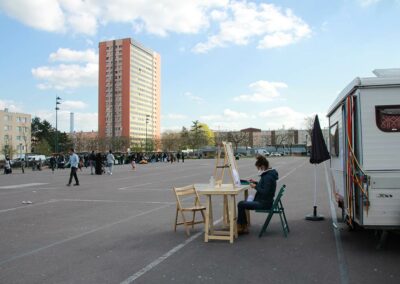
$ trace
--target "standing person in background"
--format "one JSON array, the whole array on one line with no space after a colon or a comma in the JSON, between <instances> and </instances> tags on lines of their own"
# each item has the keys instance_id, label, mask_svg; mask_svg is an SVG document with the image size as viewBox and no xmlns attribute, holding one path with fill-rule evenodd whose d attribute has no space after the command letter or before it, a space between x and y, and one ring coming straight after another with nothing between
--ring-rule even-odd
<instances>
[{"instance_id":1,"label":"standing person in background","mask_svg":"<svg viewBox=\"0 0 400 284\"><path fill-rule=\"evenodd\" d=\"M111 175L112 175L112 169L115 159L114 155L112 154L112 150L109 150L109 154L108 152L107 156L106 160L107 158L108 174Z\"/></svg>"},{"instance_id":2,"label":"standing person in background","mask_svg":"<svg viewBox=\"0 0 400 284\"><path fill-rule=\"evenodd\" d=\"M70 155L68 164L71 166L71 169L69 181L67 185L67 186L71 186L72 179L74 176L75 182L74 186L79 186L79 181L77 175L77 171L79 163L79 158L77 154L75 153L73 148L71 148L70 151Z\"/></svg>"},{"instance_id":3,"label":"standing person in background","mask_svg":"<svg viewBox=\"0 0 400 284\"><path fill-rule=\"evenodd\" d=\"M50 165L53 175L54 173L54 172L56 165L57 162L56 161L55 154L53 154L52 158L51 156L49 163L50 161Z\"/></svg>"},{"instance_id":4,"label":"standing person in background","mask_svg":"<svg viewBox=\"0 0 400 284\"><path fill-rule=\"evenodd\" d=\"M94 167L95 169L96 159L95 152L92 150L91 154L89 156L89 162L91 173L91 175L95 174L93 172Z\"/></svg>"},{"instance_id":5,"label":"standing person in background","mask_svg":"<svg viewBox=\"0 0 400 284\"><path fill-rule=\"evenodd\" d=\"M181 156L179 151L176 156L177 158L177 162L179 163Z\"/></svg>"},{"instance_id":6,"label":"standing person in background","mask_svg":"<svg viewBox=\"0 0 400 284\"><path fill-rule=\"evenodd\" d=\"M184 163L185 155L183 151L181 155L182 161L182 163Z\"/></svg>"},{"instance_id":7,"label":"standing person in background","mask_svg":"<svg viewBox=\"0 0 400 284\"><path fill-rule=\"evenodd\" d=\"M101 153L97 153L96 155L95 164L95 174L98 175L102 175L103 173L103 159Z\"/></svg>"},{"instance_id":8,"label":"standing person in background","mask_svg":"<svg viewBox=\"0 0 400 284\"><path fill-rule=\"evenodd\" d=\"M7 156L5 161L4 170L4 174L10 174L12 173L11 162L10 158Z\"/></svg>"}]
</instances>

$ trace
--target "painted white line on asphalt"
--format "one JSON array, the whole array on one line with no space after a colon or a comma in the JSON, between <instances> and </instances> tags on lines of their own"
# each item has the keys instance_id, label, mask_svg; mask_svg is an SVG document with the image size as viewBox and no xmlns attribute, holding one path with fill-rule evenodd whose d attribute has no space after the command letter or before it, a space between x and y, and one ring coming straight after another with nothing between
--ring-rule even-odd
<instances>
[{"instance_id":1,"label":"painted white line on asphalt","mask_svg":"<svg viewBox=\"0 0 400 284\"><path fill-rule=\"evenodd\" d=\"M113 226L119 224L130 221L135 218L148 214L167 207L171 206L171 204L168 204L146 211L140 213L115 222L101 226L92 230L67 238L36 249L32 250L28 252L17 255L14 256L3 260L0 260L0 266L3 266L2 265L27 256L29 256L47 249L50 248L63 244L70 241L78 239L85 236L93 233Z\"/></svg>"},{"instance_id":2,"label":"painted white line on asphalt","mask_svg":"<svg viewBox=\"0 0 400 284\"><path fill-rule=\"evenodd\" d=\"M203 232L199 232L194 235L180 244L176 246L169 251L152 262L137 272L120 283L121 284L128 284L132 283L137 279L145 274L177 252L196 239L201 235L205 233ZM214 222L214 226L215 225L222 221L222 217Z\"/></svg>"},{"instance_id":3,"label":"painted white line on asphalt","mask_svg":"<svg viewBox=\"0 0 400 284\"><path fill-rule=\"evenodd\" d=\"M22 188L34 186L43 185L49 184L47 183L28 183L26 184L12 185L4 186L0 186L0 189L9 189Z\"/></svg>"},{"instance_id":4,"label":"painted white line on asphalt","mask_svg":"<svg viewBox=\"0 0 400 284\"><path fill-rule=\"evenodd\" d=\"M305 160L304 162L290 171L285 175L282 177L278 179L278 182L283 180L284 179L299 168L303 166L306 162Z\"/></svg>"},{"instance_id":5,"label":"painted white line on asphalt","mask_svg":"<svg viewBox=\"0 0 400 284\"><path fill-rule=\"evenodd\" d=\"M177 202L167 202L149 201L126 201L120 200L122 201L114 200L99 200L81 199L58 199L58 201L62 201L81 202L94 202L113 203L120 203L139 204L174 204Z\"/></svg>"},{"instance_id":6,"label":"painted white line on asphalt","mask_svg":"<svg viewBox=\"0 0 400 284\"><path fill-rule=\"evenodd\" d=\"M349 280L347 264L345 259L341 240L340 231L337 229L333 228L334 233L337 252L338 263L339 269L340 274L341 284L345 284L349 283ZM324 163L327 188L329 198L332 220L333 220L333 224L337 224L337 219L336 212L333 200L332 199L332 192L328 176L328 172L327 170L326 163Z\"/></svg>"},{"instance_id":7,"label":"painted white line on asphalt","mask_svg":"<svg viewBox=\"0 0 400 284\"><path fill-rule=\"evenodd\" d=\"M126 189L138 187L153 184L151 183L145 183L143 184L135 185L119 188L117 189L119 190L124 190Z\"/></svg>"},{"instance_id":8,"label":"painted white line on asphalt","mask_svg":"<svg viewBox=\"0 0 400 284\"><path fill-rule=\"evenodd\" d=\"M43 202L35 203L27 205L11 208L0 210L0 213L2 213L16 210L21 209L23 209L30 208L38 206L55 202L59 201L55 199L54 199L47 201Z\"/></svg>"}]
</instances>

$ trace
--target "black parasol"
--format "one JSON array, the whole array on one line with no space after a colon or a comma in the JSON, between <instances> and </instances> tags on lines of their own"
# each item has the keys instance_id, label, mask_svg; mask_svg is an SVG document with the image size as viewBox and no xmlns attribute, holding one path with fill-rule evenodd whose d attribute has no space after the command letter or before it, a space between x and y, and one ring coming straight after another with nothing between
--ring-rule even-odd
<instances>
[{"instance_id":1,"label":"black parasol","mask_svg":"<svg viewBox=\"0 0 400 284\"><path fill-rule=\"evenodd\" d=\"M327 147L323 136L318 117L316 114L312 131L311 141L312 145L311 144L310 163L315 164L315 181L314 202L313 213L306 216L306 220L317 221L323 220L325 218L321 215L317 214L316 198L317 188L317 179L316 168L317 164L321 163L329 159L330 159L330 155L327 149Z\"/></svg>"},{"instance_id":2,"label":"black parasol","mask_svg":"<svg viewBox=\"0 0 400 284\"><path fill-rule=\"evenodd\" d=\"M318 117L316 114L315 118L311 136L311 144L312 142L311 148L310 163L314 164L318 164L327 160L330 159L330 155L327 149L327 147L323 136Z\"/></svg>"}]
</instances>

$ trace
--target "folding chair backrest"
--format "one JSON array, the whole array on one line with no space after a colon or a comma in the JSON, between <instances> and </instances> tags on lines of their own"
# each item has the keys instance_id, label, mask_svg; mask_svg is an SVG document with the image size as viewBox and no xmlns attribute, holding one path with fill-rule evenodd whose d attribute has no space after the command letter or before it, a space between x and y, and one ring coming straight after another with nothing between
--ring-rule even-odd
<instances>
[{"instance_id":1,"label":"folding chair backrest","mask_svg":"<svg viewBox=\"0 0 400 284\"><path fill-rule=\"evenodd\" d=\"M282 185L282 186L279 191L279 192L275 198L275 199L273 203L272 208L278 208L278 205L280 201L281 197L282 197L286 187L286 185Z\"/></svg>"},{"instance_id":2,"label":"folding chair backrest","mask_svg":"<svg viewBox=\"0 0 400 284\"><path fill-rule=\"evenodd\" d=\"M173 188L177 201L179 208L182 208L180 197L188 196L192 196L195 200L195 204L199 203L199 196L194 186L195 185L187 185L189 186L179 187L175 187Z\"/></svg>"}]
</instances>

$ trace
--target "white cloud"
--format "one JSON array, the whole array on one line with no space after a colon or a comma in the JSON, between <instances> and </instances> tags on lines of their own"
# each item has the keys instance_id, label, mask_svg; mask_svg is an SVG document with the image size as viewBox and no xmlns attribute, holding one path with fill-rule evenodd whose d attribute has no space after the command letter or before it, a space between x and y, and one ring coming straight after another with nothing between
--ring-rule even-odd
<instances>
[{"instance_id":1,"label":"white cloud","mask_svg":"<svg viewBox=\"0 0 400 284\"><path fill-rule=\"evenodd\" d=\"M75 64L61 64L57 66L44 66L32 69L32 73L35 78L41 80L46 82L38 84L38 89L53 89L60 90L77 88L83 86L96 86L98 82L97 83L98 69L98 64L88 63L83 66Z\"/></svg>"},{"instance_id":2,"label":"white cloud","mask_svg":"<svg viewBox=\"0 0 400 284\"><path fill-rule=\"evenodd\" d=\"M59 1L53 0L39 0L35 1L27 0L13 0L11 1L0 1L0 10L4 11L7 15L21 22L26 25L34 28L51 32L61 32L65 30L65 17L64 13L61 8Z\"/></svg>"},{"instance_id":3,"label":"white cloud","mask_svg":"<svg viewBox=\"0 0 400 284\"><path fill-rule=\"evenodd\" d=\"M0 8L4 13L28 26L45 31L87 35L92 36L96 34L99 26L114 23L128 24L132 26L132 31L136 33L145 32L161 36L166 36L170 33L195 34L208 30L216 25L220 28L218 33L210 35L206 41L199 43L192 49L196 52L206 52L213 48L225 46L230 44L245 45L254 40L258 42L258 48L272 48L292 44L311 35L311 30L307 23L297 16L289 9L285 9L271 4L242 1L216 0L163 0L151 5L148 1L138 0L88 0L84 1L78 0L14 0L12 1L0 1ZM365 0L361 3L374 2L378 0Z\"/></svg>"},{"instance_id":4,"label":"white cloud","mask_svg":"<svg viewBox=\"0 0 400 284\"><path fill-rule=\"evenodd\" d=\"M184 96L190 100L195 102L199 104L201 104L204 100L204 99L198 96L193 95L191 92L188 92L184 93Z\"/></svg>"},{"instance_id":5,"label":"white cloud","mask_svg":"<svg viewBox=\"0 0 400 284\"><path fill-rule=\"evenodd\" d=\"M169 114L168 114L165 116L163 116L164 119L175 120L182 120L187 118L187 116L186 115L171 113Z\"/></svg>"},{"instance_id":6,"label":"white cloud","mask_svg":"<svg viewBox=\"0 0 400 284\"><path fill-rule=\"evenodd\" d=\"M61 101L61 103L60 108L66 110L70 110L74 112L76 110L80 109L84 109L88 106L87 105L85 102L81 101L75 101L67 100L65 101Z\"/></svg>"},{"instance_id":7,"label":"white cloud","mask_svg":"<svg viewBox=\"0 0 400 284\"><path fill-rule=\"evenodd\" d=\"M229 14L224 19L220 18L219 29L218 33L208 37L207 41L199 43L192 50L197 53L204 53L214 48L226 46L230 44L243 45L247 45L253 40L257 40L259 49L279 47L288 45L296 42L311 35L311 28L302 19L298 17L289 9L283 9L272 4L263 3L259 4L243 1L244 2L231 1L225 12Z\"/></svg>"},{"instance_id":8,"label":"white cloud","mask_svg":"<svg viewBox=\"0 0 400 284\"><path fill-rule=\"evenodd\" d=\"M359 4L363 7L367 7L375 4L381 1L382 0L358 0Z\"/></svg>"},{"instance_id":9,"label":"white cloud","mask_svg":"<svg viewBox=\"0 0 400 284\"><path fill-rule=\"evenodd\" d=\"M296 129L305 129L305 117L314 117L316 113L305 113L299 112L289 107L279 107L277 108L269 109L259 113L259 117L265 120L265 124L261 126L265 129L280 129L285 126L285 130L292 127ZM327 114L319 113L318 114L321 126L321 127L325 127L328 125L326 115Z\"/></svg>"},{"instance_id":10,"label":"white cloud","mask_svg":"<svg viewBox=\"0 0 400 284\"><path fill-rule=\"evenodd\" d=\"M228 129L231 130L238 130L247 127L253 123L254 123L254 117L246 113L232 110L230 109L225 109L221 114L217 114L205 115L200 117L200 121L207 123L210 128L216 130Z\"/></svg>"},{"instance_id":11,"label":"white cloud","mask_svg":"<svg viewBox=\"0 0 400 284\"><path fill-rule=\"evenodd\" d=\"M91 48L83 51L72 50L67 48L59 48L57 51L49 55L49 61L54 62L59 62L76 63L74 64L62 64L50 66L40 66L31 70L34 77L39 80L44 81L38 84L38 89L54 89L59 90L72 89L84 86L96 86L98 83L98 56Z\"/></svg>"},{"instance_id":12,"label":"white cloud","mask_svg":"<svg viewBox=\"0 0 400 284\"><path fill-rule=\"evenodd\" d=\"M72 50L68 48L60 48L55 52L50 54L49 56L49 60L53 62L59 61L62 62L86 62L97 63L99 58L95 51L92 49L88 49L83 51L73 50Z\"/></svg>"},{"instance_id":13,"label":"white cloud","mask_svg":"<svg viewBox=\"0 0 400 284\"><path fill-rule=\"evenodd\" d=\"M251 94L245 94L234 98L234 101L243 102L264 102L271 101L276 98L280 96L279 89L287 88L287 84L280 82L270 82L261 80L251 83L249 86L252 92Z\"/></svg>"},{"instance_id":14,"label":"white cloud","mask_svg":"<svg viewBox=\"0 0 400 284\"><path fill-rule=\"evenodd\" d=\"M0 9L5 11L10 16L31 27L52 32L68 32L92 35L96 34L99 24L105 25L108 23L128 23L136 28L139 27L149 33L164 36L171 32L191 34L200 32L200 30L209 26L209 19L208 12L213 9L226 6L229 0L206 0L202 1L194 0L169 0L159 1L155 4L147 1L139 0L115 0L111 1L105 0L89 0L85 1L75 0L13 0L0 3Z\"/></svg>"},{"instance_id":15,"label":"white cloud","mask_svg":"<svg viewBox=\"0 0 400 284\"><path fill-rule=\"evenodd\" d=\"M0 110L4 110L6 108L11 112L22 112L22 108L15 102L12 100L1 100L0 98Z\"/></svg>"},{"instance_id":16,"label":"white cloud","mask_svg":"<svg viewBox=\"0 0 400 284\"><path fill-rule=\"evenodd\" d=\"M80 112L74 112L74 131L93 131L91 130L97 131L98 127L98 113ZM58 129L61 131L70 132L70 111L60 110L58 113ZM31 116L34 117L36 116L42 119L45 119L55 126L55 112L45 111L37 111Z\"/></svg>"}]
</instances>

